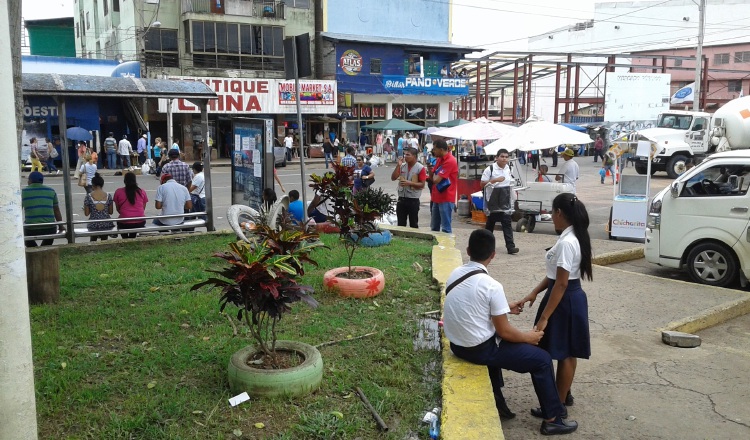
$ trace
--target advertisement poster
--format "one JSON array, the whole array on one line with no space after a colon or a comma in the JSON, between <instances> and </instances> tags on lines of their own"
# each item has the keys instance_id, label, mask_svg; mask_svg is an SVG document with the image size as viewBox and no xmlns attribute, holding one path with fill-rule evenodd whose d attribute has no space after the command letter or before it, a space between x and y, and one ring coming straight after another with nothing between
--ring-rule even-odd
<instances>
[{"instance_id":1,"label":"advertisement poster","mask_svg":"<svg viewBox=\"0 0 750 440\"><path fill-rule=\"evenodd\" d=\"M640 201L618 201L613 204L611 232L612 235L618 237L637 238L641 239L645 237L647 214L648 209L647 204Z\"/></svg>"},{"instance_id":2,"label":"advertisement poster","mask_svg":"<svg viewBox=\"0 0 750 440\"><path fill-rule=\"evenodd\" d=\"M246 205L257 209L260 205L262 198L263 182L262 177L262 155L257 153L255 146L261 143L264 133L264 127L261 121L256 123L250 122L235 122L234 127L234 137L241 139L237 144L241 151L235 151L233 160L232 203Z\"/></svg>"},{"instance_id":3,"label":"advertisement poster","mask_svg":"<svg viewBox=\"0 0 750 440\"><path fill-rule=\"evenodd\" d=\"M296 96L294 92L294 81L275 79L227 78L197 77L171 77L170 79L178 80L199 81L205 83L211 90L217 94L217 99L208 100L208 114L296 114ZM337 93L336 81L330 80L300 80L302 114L336 113L337 109L336 97ZM173 99L172 113L199 113L201 109L186 99ZM167 113L167 99L159 99L159 113Z\"/></svg>"}]
</instances>

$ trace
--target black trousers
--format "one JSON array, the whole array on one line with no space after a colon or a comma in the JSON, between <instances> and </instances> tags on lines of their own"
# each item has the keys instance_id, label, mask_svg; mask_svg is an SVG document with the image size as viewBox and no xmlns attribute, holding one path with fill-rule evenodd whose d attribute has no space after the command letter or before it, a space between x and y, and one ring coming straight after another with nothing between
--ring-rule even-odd
<instances>
[{"instance_id":1,"label":"black trousers","mask_svg":"<svg viewBox=\"0 0 750 440\"><path fill-rule=\"evenodd\" d=\"M397 203L396 210L398 226L406 226L407 217L409 221L409 226L412 228L418 228L418 215L420 204L420 200L417 198L413 198L399 197Z\"/></svg>"},{"instance_id":2,"label":"black trousers","mask_svg":"<svg viewBox=\"0 0 750 440\"><path fill-rule=\"evenodd\" d=\"M555 149L552 154L551 156L552 158L552 167L557 167L558 161L558 153L556 149Z\"/></svg>"},{"instance_id":3,"label":"black trousers","mask_svg":"<svg viewBox=\"0 0 750 440\"><path fill-rule=\"evenodd\" d=\"M486 229L494 233L494 229L497 222L500 221L507 250L515 248L513 237L512 223L511 214L500 212L494 212L487 216L485 228Z\"/></svg>"}]
</instances>

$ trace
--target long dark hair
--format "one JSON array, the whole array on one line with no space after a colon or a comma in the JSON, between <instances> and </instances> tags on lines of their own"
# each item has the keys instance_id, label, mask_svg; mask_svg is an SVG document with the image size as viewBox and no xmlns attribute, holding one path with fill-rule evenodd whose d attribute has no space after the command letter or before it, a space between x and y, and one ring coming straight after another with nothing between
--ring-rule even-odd
<instances>
[{"instance_id":1,"label":"long dark hair","mask_svg":"<svg viewBox=\"0 0 750 440\"><path fill-rule=\"evenodd\" d=\"M590 220L585 206L574 194L568 193L562 193L555 197L552 204L553 210L558 210L573 228L574 233L579 242L581 253L581 262L580 267L581 277L592 281L592 257L591 242L588 230Z\"/></svg>"},{"instance_id":2,"label":"long dark hair","mask_svg":"<svg viewBox=\"0 0 750 440\"><path fill-rule=\"evenodd\" d=\"M101 175L97 172L96 172L91 182L92 182L92 186L103 188L104 184L104 180Z\"/></svg>"},{"instance_id":3,"label":"long dark hair","mask_svg":"<svg viewBox=\"0 0 750 440\"><path fill-rule=\"evenodd\" d=\"M137 184L136 179L136 175L131 172L124 174L125 193L130 204L135 205L136 201L136 196L141 191Z\"/></svg>"}]
</instances>

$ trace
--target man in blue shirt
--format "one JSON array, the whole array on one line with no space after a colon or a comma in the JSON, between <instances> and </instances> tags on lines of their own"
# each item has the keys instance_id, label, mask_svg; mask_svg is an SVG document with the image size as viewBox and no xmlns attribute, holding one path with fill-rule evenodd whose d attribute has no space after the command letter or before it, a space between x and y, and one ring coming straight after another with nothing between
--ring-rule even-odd
<instances>
[{"instance_id":1,"label":"man in blue shirt","mask_svg":"<svg viewBox=\"0 0 750 440\"><path fill-rule=\"evenodd\" d=\"M145 163L147 156L147 134L144 133L137 141L137 149L136 149L139 159L139 164L142 165Z\"/></svg>"},{"instance_id":2,"label":"man in blue shirt","mask_svg":"<svg viewBox=\"0 0 750 440\"><path fill-rule=\"evenodd\" d=\"M289 208L289 212L291 216L293 221L300 223L304 222L303 213L304 208L301 200L299 200L300 196L299 192L296 190L291 190L288 195L290 200Z\"/></svg>"}]
</instances>

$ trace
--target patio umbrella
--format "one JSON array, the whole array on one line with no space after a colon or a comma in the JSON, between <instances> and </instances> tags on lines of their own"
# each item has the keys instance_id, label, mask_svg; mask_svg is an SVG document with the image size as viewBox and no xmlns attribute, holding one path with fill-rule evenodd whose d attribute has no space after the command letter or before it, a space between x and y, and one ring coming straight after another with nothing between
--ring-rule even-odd
<instances>
[{"instance_id":1,"label":"patio umbrella","mask_svg":"<svg viewBox=\"0 0 750 440\"><path fill-rule=\"evenodd\" d=\"M66 130L66 136L68 139L80 141L91 141L93 138L92 134L87 130L81 127L71 127Z\"/></svg>"},{"instance_id":2,"label":"patio umbrella","mask_svg":"<svg viewBox=\"0 0 750 440\"><path fill-rule=\"evenodd\" d=\"M443 137L467 140L480 140L499 139L510 135L516 128L512 126L491 121L485 118L479 118L465 124L443 129L432 133L433 136L439 136Z\"/></svg>"},{"instance_id":3,"label":"patio umbrella","mask_svg":"<svg viewBox=\"0 0 750 440\"><path fill-rule=\"evenodd\" d=\"M437 127L446 127L444 128L453 127L469 123L470 121L461 118L457 118L459 119L456 119L436 124Z\"/></svg>"},{"instance_id":4,"label":"patio umbrella","mask_svg":"<svg viewBox=\"0 0 750 440\"><path fill-rule=\"evenodd\" d=\"M424 129L425 127L418 125L410 123L400 119L394 118L383 121L378 122L373 124L362 126L361 129L368 130L382 130L405 131L409 130L416 131Z\"/></svg>"},{"instance_id":5,"label":"patio umbrella","mask_svg":"<svg viewBox=\"0 0 750 440\"><path fill-rule=\"evenodd\" d=\"M432 126L434 127L429 127L420 131L420 134L431 134L439 130L439 129L440 128Z\"/></svg>"},{"instance_id":6,"label":"patio umbrella","mask_svg":"<svg viewBox=\"0 0 750 440\"><path fill-rule=\"evenodd\" d=\"M521 151L542 150L551 148L566 144L574 145L590 143L594 141L586 134L574 130L564 126L541 120L527 122L519 127L510 135L493 142L485 147L486 154L496 154L499 149L503 148L509 151L517 150Z\"/></svg>"}]
</instances>

